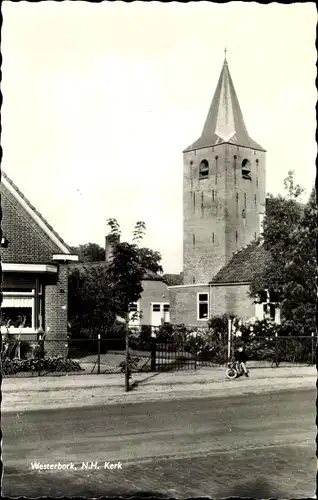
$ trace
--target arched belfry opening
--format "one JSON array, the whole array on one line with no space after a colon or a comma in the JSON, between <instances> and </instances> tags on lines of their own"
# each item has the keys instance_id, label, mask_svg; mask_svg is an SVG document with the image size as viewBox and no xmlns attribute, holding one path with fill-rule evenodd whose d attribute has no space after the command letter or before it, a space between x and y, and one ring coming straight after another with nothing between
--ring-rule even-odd
<instances>
[{"instance_id":1,"label":"arched belfry opening","mask_svg":"<svg viewBox=\"0 0 318 500\"><path fill-rule=\"evenodd\" d=\"M242 175L243 179L251 180L251 169L250 162L248 159L244 159L242 163Z\"/></svg>"},{"instance_id":2,"label":"arched belfry opening","mask_svg":"<svg viewBox=\"0 0 318 500\"><path fill-rule=\"evenodd\" d=\"M204 179L209 177L209 164L207 160L205 159L201 161L199 168L199 179Z\"/></svg>"}]
</instances>

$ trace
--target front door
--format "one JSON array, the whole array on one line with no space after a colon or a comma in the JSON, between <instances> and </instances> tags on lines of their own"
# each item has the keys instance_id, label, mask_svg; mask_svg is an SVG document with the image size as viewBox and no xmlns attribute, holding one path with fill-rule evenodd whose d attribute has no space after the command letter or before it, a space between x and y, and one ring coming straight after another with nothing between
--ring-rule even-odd
<instances>
[{"instance_id":1,"label":"front door","mask_svg":"<svg viewBox=\"0 0 318 500\"><path fill-rule=\"evenodd\" d=\"M151 325L154 326L159 326L163 323L166 322L170 322L170 305L166 303L152 303L151 306Z\"/></svg>"}]
</instances>

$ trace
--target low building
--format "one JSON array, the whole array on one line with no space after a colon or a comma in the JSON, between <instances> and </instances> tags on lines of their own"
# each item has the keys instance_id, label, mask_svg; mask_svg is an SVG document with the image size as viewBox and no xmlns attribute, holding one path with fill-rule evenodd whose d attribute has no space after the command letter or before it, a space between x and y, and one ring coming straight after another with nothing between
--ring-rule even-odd
<instances>
[{"instance_id":1,"label":"low building","mask_svg":"<svg viewBox=\"0 0 318 500\"><path fill-rule=\"evenodd\" d=\"M170 322L170 307L168 287L164 277L152 272L148 271L144 276L142 283L143 290L140 299L135 303L131 304L130 309L130 326L136 326L147 325L158 326L165 322ZM71 268L80 268L80 267L108 265L113 255L113 244L120 241L119 237L113 241L109 236L106 236L105 247L105 261L87 262L72 264Z\"/></svg>"},{"instance_id":2,"label":"low building","mask_svg":"<svg viewBox=\"0 0 318 500\"><path fill-rule=\"evenodd\" d=\"M229 262L209 281L203 283L172 286L169 289L171 308L171 322L175 324L184 324L206 326L211 316L220 316L224 314L230 314L245 319L253 318L262 319L269 317L276 322L280 323L280 311L276 297L271 296L266 292L261 296L260 300L256 302L254 297L250 297L250 284L256 272L260 270L268 258L263 245L259 240L248 245L234 254Z\"/></svg>"},{"instance_id":3,"label":"low building","mask_svg":"<svg viewBox=\"0 0 318 500\"><path fill-rule=\"evenodd\" d=\"M18 334L23 338L31 341L36 339L39 331L44 331L47 341L45 348L47 353L53 353L66 354L68 287L68 262L77 260L77 256L72 254L70 248L51 226L35 208L6 174L2 171L2 181L0 186L2 217L1 225L2 231L1 257L2 265L2 288L3 298L1 306L1 334L9 333Z\"/></svg>"}]
</instances>

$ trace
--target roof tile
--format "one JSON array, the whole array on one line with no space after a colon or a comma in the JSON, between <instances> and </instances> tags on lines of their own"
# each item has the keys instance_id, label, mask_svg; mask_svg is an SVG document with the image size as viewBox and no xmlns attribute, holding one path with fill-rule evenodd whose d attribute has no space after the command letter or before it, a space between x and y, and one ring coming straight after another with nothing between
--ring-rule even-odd
<instances>
[{"instance_id":1,"label":"roof tile","mask_svg":"<svg viewBox=\"0 0 318 500\"><path fill-rule=\"evenodd\" d=\"M216 275L212 280L211 283L217 283L221 284L226 283L242 283L251 282L255 273L263 267L268 257L268 253L261 242L257 241L252 243L235 253L230 260Z\"/></svg>"}]
</instances>

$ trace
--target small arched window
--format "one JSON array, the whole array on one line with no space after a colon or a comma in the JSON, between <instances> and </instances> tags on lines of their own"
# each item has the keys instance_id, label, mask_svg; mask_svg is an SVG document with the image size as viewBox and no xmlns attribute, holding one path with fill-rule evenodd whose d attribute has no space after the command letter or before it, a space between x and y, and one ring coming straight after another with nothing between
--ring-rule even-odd
<instances>
[{"instance_id":1,"label":"small arched window","mask_svg":"<svg viewBox=\"0 0 318 500\"><path fill-rule=\"evenodd\" d=\"M244 159L242 163L242 175L243 179L251 180L251 170L250 163L248 159Z\"/></svg>"},{"instance_id":2,"label":"small arched window","mask_svg":"<svg viewBox=\"0 0 318 500\"><path fill-rule=\"evenodd\" d=\"M209 174L209 165L208 161L204 159L204 160L201 161L199 169L199 179L203 179L208 178Z\"/></svg>"}]
</instances>

